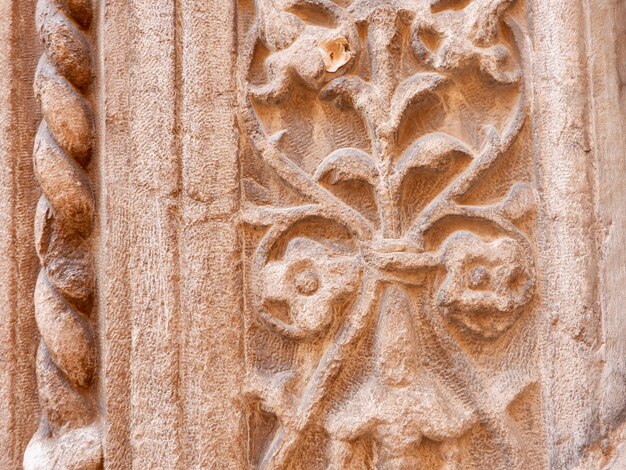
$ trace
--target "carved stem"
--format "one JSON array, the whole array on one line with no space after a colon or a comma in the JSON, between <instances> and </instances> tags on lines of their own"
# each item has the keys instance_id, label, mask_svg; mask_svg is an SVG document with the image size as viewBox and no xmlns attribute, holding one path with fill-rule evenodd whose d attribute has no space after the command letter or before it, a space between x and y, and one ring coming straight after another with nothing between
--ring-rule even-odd
<instances>
[{"instance_id":1,"label":"carved stem","mask_svg":"<svg viewBox=\"0 0 626 470\"><path fill-rule=\"evenodd\" d=\"M277 148L276 143L271 139L266 137L256 116L249 94L249 88L247 80L247 72L238 78L240 91L238 99L241 110L240 117L240 123L250 139L255 152L274 169L282 179L300 192L323 206L362 239L370 239L373 231L371 224L361 214L315 182L303 171L294 164ZM241 56L242 70L249 71L254 49L259 36L258 28L254 27L246 39L245 52Z\"/></svg>"},{"instance_id":2,"label":"carved stem","mask_svg":"<svg viewBox=\"0 0 626 470\"><path fill-rule=\"evenodd\" d=\"M38 389L41 409L40 427L31 440L24 456L25 470L61 468L97 469L102 467L102 450L98 411L91 390L96 368L95 338L89 319L93 306L95 285L89 239L92 229L94 202L92 191L85 169L91 157L94 133L92 106L86 96L92 77L91 51L87 31L91 23L92 11L90 0L38 0L36 22L44 51L37 68L35 79L35 92L41 106L43 118L35 139L34 154L34 167L42 192L35 216L35 240L41 268L35 291L35 315L41 338L37 358Z\"/></svg>"},{"instance_id":3,"label":"carved stem","mask_svg":"<svg viewBox=\"0 0 626 470\"><path fill-rule=\"evenodd\" d=\"M375 274L371 272L366 272L363 279L362 288L345 327L341 329L332 345L325 353L312 377L308 382L298 407L296 420L296 429L284 430L278 433L269 447L268 451L263 460L261 467L265 470L281 469L286 467L304 432L308 429L326 398L330 388L339 373L352 345L359 339L369 323L369 318L375 310L377 300L380 296L380 284Z\"/></svg>"},{"instance_id":4,"label":"carved stem","mask_svg":"<svg viewBox=\"0 0 626 470\"><path fill-rule=\"evenodd\" d=\"M398 238L400 229L399 212L390 187L390 178L393 172L393 154L395 137L393 132L386 128L385 121L390 112L393 93L397 85L396 68L391 50L396 34L396 13L389 10L384 12L383 21L370 25L370 38L368 42L372 59L372 77L374 98L368 103L369 110L363 115L367 121L367 127L373 129L372 151L379 170L379 183L377 188L381 225L382 238Z\"/></svg>"},{"instance_id":5,"label":"carved stem","mask_svg":"<svg viewBox=\"0 0 626 470\"><path fill-rule=\"evenodd\" d=\"M506 468L520 468L522 461L520 447L515 438L507 429L505 422L506 418L501 414L490 410L485 392L488 388L481 377L476 368L460 349L455 341L447 331L438 315L424 315L425 320L430 323L430 327L440 342L443 351L448 355L449 363L455 365L455 377L461 382L462 386L472 404L476 406L479 420L491 434L498 446L499 450L505 461Z\"/></svg>"},{"instance_id":6,"label":"carved stem","mask_svg":"<svg viewBox=\"0 0 626 470\"><path fill-rule=\"evenodd\" d=\"M496 134L488 135L487 142L479 155L463 174L437 198L432 201L422 212L407 233L407 238L417 240L421 243L424 233L445 216L449 214L451 209L456 206L454 200L467 192L477 180L503 156L510 147L521 130L526 119L526 101L524 87L524 83L520 83L521 90L519 99L513 114L502 136Z\"/></svg>"},{"instance_id":7,"label":"carved stem","mask_svg":"<svg viewBox=\"0 0 626 470\"><path fill-rule=\"evenodd\" d=\"M522 79L519 84L520 92L518 102L506 127L501 136L493 129L488 133L486 144L474 162L438 198L434 200L426 207L408 230L406 237L423 242L423 234L446 215L445 209L456 205L453 201L466 193L479 178L489 170L509 149L521 131L526 120L527 112L527 104L525 83ZM513 19L508 16L506 23L513 33L517 50L521 54L524 49L524 39L519 27Z\"/></svg>"}]
</instances>

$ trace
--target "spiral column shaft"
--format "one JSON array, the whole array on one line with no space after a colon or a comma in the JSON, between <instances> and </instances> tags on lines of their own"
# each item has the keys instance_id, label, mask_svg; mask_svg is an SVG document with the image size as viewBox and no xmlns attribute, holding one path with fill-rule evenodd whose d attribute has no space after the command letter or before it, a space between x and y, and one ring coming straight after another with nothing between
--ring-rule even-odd
<instances>
[{"instance_id":1,"label":"spiral column shaft","mask_svg":"<svg viewBox=\"0 0 626 470\"><path fill-rule=\"evenodd\" d=\"M95 286L90 238L94 209L94 199L91 186L85 170L90 160L94 138L93 108L87 96L92 77L91 49L88 34L92 17L91 0L38 0L36 22L44 50L36 71L34 89L40 104L43 118L36 136L33 155L35 172L42 190L35 217L35 241L41 267L35 290L35 316L41 337L36 366L41 414L40 426L25 452L23 467L27 470L70 469L89 470L102 468L102 447L99 415L92 388L97 363L95 339L89 318L92 314Z\"/></svg>"}]
</instances>

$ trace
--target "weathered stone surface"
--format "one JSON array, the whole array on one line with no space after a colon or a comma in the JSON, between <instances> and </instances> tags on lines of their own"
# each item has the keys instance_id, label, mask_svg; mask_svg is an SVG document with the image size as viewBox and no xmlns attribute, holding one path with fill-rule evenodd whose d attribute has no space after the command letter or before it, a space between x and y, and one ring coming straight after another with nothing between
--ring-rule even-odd
<instances>
[{"instance_id":1,"label":"weathered stone surface","mask_svg":"<svg viewBox=\"0 0 626 470\"><path fill-rule=\"evenodd\" d=\"M37 385L34 366L37 347L33 292L39 267L34 247L33 221L35 208L39 194L33 171L32 158L33 141L40 116L39 109L32 91L35 67L40 53L40 49L33 18L34 1L15 2L2 0L0 6L0 136L0 401L3 405L0 414L0 468L12 469L21 467L24 450L37 427L38 419Z\"/></svg>"},{"instance_id":2,"label":"weathered stone surface","mask_svg":"<svg viewBox=\"0 0 626 470\"><path fill-rule=\"evenodd\" d=\"M0 55L0 149L2 280L1 374L0 467L34 469L490 469L626 469L626 427L625 231L626 6L622 0L183 0L0 0L0 39L7 46Z\"/></svg>"}]
</instances>

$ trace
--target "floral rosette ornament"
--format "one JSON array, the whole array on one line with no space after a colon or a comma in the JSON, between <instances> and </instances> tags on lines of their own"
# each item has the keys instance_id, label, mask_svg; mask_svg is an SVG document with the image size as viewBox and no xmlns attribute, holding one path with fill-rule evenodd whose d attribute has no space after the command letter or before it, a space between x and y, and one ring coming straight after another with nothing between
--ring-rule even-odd
<instances>
[{"instance_id":1,"label":"floral rosette ornament","mask_svg":"<svg viewBox=\"0 0 626 470\"><path fill-rule=\"evenodd\" d=\"M490 339L496 338L513 325L521 310L531 299L533 284L532 262L528 252L521 245L510 238L502 238L490 243L486 243L476 236L467 232L458 232L448 239L443 249L442 261L448 273L438 293L437 300L438 305L467 331L481 338Z\"/></svg>"},{"instance_id":2,"label":"floral rosette ornament","mask_svg":"<svg viewBox=\"0 0 626 470\"><path fill-rule=\"evenodd\" d=\"M329 327L333 319L333 312L337 306L346 301L357 289L360 276L360 267L356 258L334 253L317 242L306 238L295 238L290 241L282 260L268 263L259 274L259 284L264 310L275 312L265 317L268 322L285 334L297 338L310 338L321 334ZM290 318L290 324L280 320L279 310L286 317Z\"/></svg>"},{"instance_id":3,"label":"floral rosette ornament","mask_svg":"<svg viewBox=\"0 0 626 470\"><path fill-rule=\"evenodd\" d=\"M531 306L535 280L533 253L526 229L534 207L534 192L528 183L506 183L505 194L482 203L468 196L507 155L524 127L526 111L522 64L523 34L508 10L514 2L505 0L444 1L374 0L255 0L255 20L242 45L239 83L240 125L249 139L251 152L296 200L249 202L244 188L243 221L259 238L251 250L247 287L259 340L248 374L247 396L267 435L251 445L252 465L267 469L289 468L293 459L312 458L311 443L329 450L326 468L419 468L423 438L441 445L439 460L452 469L462 459L454 444L479 425L502 452L502 467L517 468L523 461L520 439L507 429L507 419L491 406L487 390L494 385L483 378L457 338L489 344L507 334ZM292 143L315 126L292 127L287 114L296 93L299 100L315 95L315 112L352 113L362 126L367 144L340 146L315 161L313 142ZM490 117L483 103L477 104L476 122L450 122L453 105L465 112L479 85L506 91ZM264 182L253 180L254 194L264 194ZM295 148L306 154L298 160L289 154ZM302 166L302 160L315 163L312 171ZM439 351L440 357L433 361L429 348ZM298 120L307 112L306 106L298 108ZM407 138L418 124L423 130ZM286 127L269 131L281 121ZM424 116L444 116L430 122ZM368 204L360 194L372 194Z\"/></svg>"}]
</instances>

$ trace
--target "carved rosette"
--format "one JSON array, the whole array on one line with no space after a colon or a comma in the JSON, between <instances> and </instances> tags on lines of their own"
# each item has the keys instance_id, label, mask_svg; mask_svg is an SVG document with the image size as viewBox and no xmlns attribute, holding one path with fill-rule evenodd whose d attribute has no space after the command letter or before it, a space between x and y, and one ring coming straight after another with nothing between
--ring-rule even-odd
<instances>
[{"instance_id":1,"label":"carved rosette","mask_svg":"<svg viewBox=\"0 0 626 470\"><path fill-rule=\"evenodd\" d=\"M101 435L98 410L93 393L93 383L96 371L96 345L90 319L93 310L95 285L90 237L94 212L94 199L91 186L85 170L90 161L94 138L93 108L88 96L93 73L90 39L92 8L90 0L38 0L36 20L44 51L37 68L34 88L41 107L43 118L35 139L34 154L34 168L42 191L35 217L35 240L41 268L35 291L35 309L37 325L41 336L36 365L41 413L40 426L25 452L24 469L97 469L102 467Z\"/></svg>"},{"instance_id":2,"label":"carved rosette","mask_svg":"<svg viewBox=\"0 0 626 470\"><path fill-rule=\"evenodd\" d=\"M252 464L261 468L485 468L480 452L490 456L492 468L519 468L533 459L518 429L523 427L514 405L530 400L527 414L538 413L533 388L537 380L529 360L532 349L532 308L536 279L532 241L534 198L522 134L527 131L524 74L525 33L516 19L525 7L510 0L407 1L256 0L239 65L241 125L251 145L243 160L248 302L247 350Z\"/></svg>"}]
</instances>

